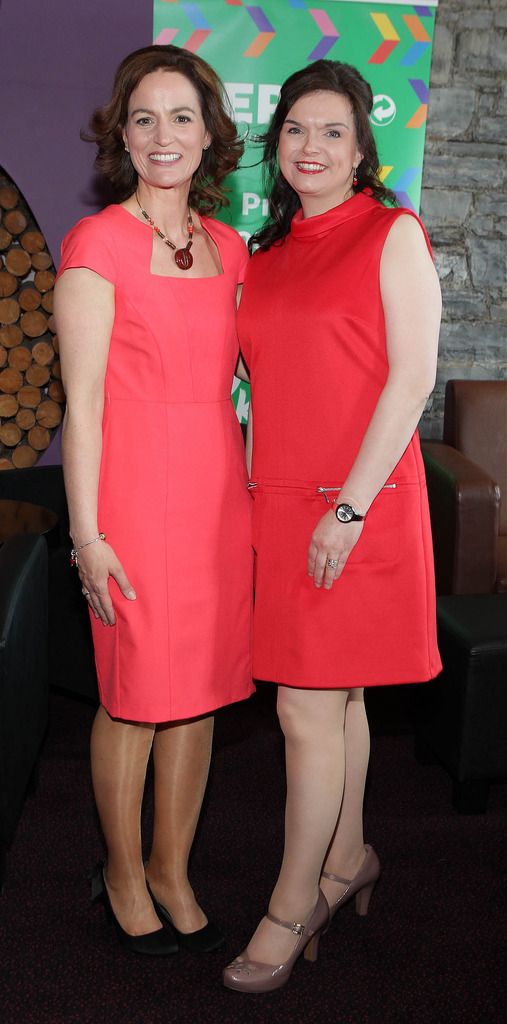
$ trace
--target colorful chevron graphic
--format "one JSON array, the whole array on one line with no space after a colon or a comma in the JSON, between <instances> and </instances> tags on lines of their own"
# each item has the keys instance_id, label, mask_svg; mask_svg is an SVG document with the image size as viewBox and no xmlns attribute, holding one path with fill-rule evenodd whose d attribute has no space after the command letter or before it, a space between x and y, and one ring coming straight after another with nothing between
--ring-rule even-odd
<instances>
[{"instance_id":1,"label":"colorful chevron graphic","mask_svg":"<svg viewBox=\"0 0 507 1024\"><path fill-rule=\"evenodd\" d=\"M381 64L385 62L400 41L400 37L397 32L388 16L383 13L370 13L371 17L384 40L371 56L368 61L369 64Z\"/></svg>"},{"instance_id":2,"label":"colorful chevron graphic","mask_svg":"<svg viewBox=\"0 0 507 1024\"><path fill-rule=\"evenodd\" d=\"M404 14L403 19L415 41L407 52L400 61L400 66L411 66L416 63L429 46L431 41L429 36L425 28L417 14L411 15Z\"/></svg>"},{"instance_id":3,"label":"colorful chevron graphic","mask_svg":"<svg viewBox=\"0 0 507 1024\"><path fill-rule=\"evenodd\" d=\"M257 57L263 53L269 43L276 34L274 29L261 7L245 5L245 8L259 30L258 34L244 53L243 57Z\"/></svg>"},{"instance_id":4,"label":"colorful chevron graphic","mask_svg":"<svg viewBox=\"0 0 507 1024\"><path fill-rule=\"evenodd\" d=\"M197 5L192 3L182 3L181 6L194 28L194 30L188 40L183 44L186 49L191 51L196 52L211 32L211 26Z\"/></svg>"},{"instance_id":5,"label":"colorful chevron graphic","mask_svg":"<svg viewBox=\"0 0 507 1024\"><path fill-rule=\"evenodd\" d=\"M155 43L159 45L169 45L173 40L178 33L179 29L167 28L162 29L154 40Z\"/></svg>"},{"instance_id":6,"label":"colorful chevron graphic","mask_svg":"<svg viewBox=\"0 0 507 1024\"><path fill-rule=\"evenodd\" d=\"M425 123L427 117L429 92L428 87L422 79L409 79L410 84L420 101L420 105L404 127L411 128L418 128Z\"/></svg>"},{"instance_id":7,"label":"colorful chevron graphic","mask_svg":"<svg viewBox=\"0 0 507 1024\"><path fill-rule=\"evenodd\" d=\"M188 39L184 42L178 44L190 51L196 52L211 32L211 26L198 6L192 3L181 3L180 6L185 13L194 29ZM164 45L171 43L180 30L167 27L161 30L153 42ZM174 2L174 0L164 0L164 2Z\"/></svg>"},{"instance_id":8,"label":"colorful chevron graphic","mask_svg":"<svg viewBox=\"0 0 507 1024\"><path fill-rule=\"evenodd\" d=\"M379 169L378 176L383 183L393 169L393 165L384 165Z\"/></svg>"},{"instance_id":9,"label":"colorful chevron graphic","mask_svg":"<svg viewBox=\"0 0 507 1024\"><path fill-rule=\"evenodd\" d=\"M326 12L320 9L310 9L309 11L317 26L321 32L322 36L317 45L308 57L308 61L313 61L324 58L339 37L339 33Z\"/></svg>"},{"instance_id":10,"label":"colorful chevron graphic","mask_svg":"<svg viewBox=\"0 0 507 1024\"><path fill-rule=\"evenodd\" d=\"M401 175L391 187L395 193L401 205L415 211L415 208L407 192L415 178L420 174L421 169L417 167L409 167L403 171Z\"/></svg>"}]
</instances>

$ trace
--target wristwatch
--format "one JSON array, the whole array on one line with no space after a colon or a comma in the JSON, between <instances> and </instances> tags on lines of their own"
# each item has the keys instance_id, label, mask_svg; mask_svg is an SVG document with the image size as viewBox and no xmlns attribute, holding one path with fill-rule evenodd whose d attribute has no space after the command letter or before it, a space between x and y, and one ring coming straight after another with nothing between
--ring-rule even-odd
<instances>
[{"instance_id":1,"label":"wristwatch","mask_svg":"<svg viewBox=\"0 0 507 1024\"><path fill-rule=\"evenodd\" d=\"M337 520L341 523L347 523L355 521L363 521L366 516L357 513L351 505L347 503L339 503L335 509L335 515Z\"/></svg>"}]
</instances>

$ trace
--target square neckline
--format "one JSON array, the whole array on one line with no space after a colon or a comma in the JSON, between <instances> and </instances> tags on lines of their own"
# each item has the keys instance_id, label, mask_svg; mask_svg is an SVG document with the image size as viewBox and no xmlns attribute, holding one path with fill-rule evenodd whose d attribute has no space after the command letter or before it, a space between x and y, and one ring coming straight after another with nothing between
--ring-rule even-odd
<instances>
[{"instance_id":1,"label":"square neckline","mask_svg":"<svg viewBox=\"0 0 507 1024\"><path fill-rule=\"evenodd\" d=\"M217 274L194 277L185 277L177 275L163 274L157 274L152 272L151 267L151 256L148 271L149 276L157 279L177 281L183 280L190 281L207 281L226 277L224 262L218 241L213 232L209 227L207 222L211 219L202 214L198 214L201 226L212 241L216 248L218 255L221 268L221 272ZM143 229L148 229L151 233L152 230L149 225L144 223L122 205L123 204L111 204L126 214L133 222L137 224Z\"/></svg>"}]
</instances>

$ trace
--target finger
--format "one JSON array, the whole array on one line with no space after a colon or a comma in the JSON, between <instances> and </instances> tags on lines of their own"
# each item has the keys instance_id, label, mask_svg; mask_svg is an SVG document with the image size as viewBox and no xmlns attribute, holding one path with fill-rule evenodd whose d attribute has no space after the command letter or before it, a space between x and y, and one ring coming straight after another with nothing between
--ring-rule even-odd
<instances>
[{"instance_id":1,"label":"finger","mask_svg":"<svg viewBox=\"0 0 507 1024\"><path fill-rule=\"evenodd\" d=\"M136 600L136 595L135 590L129 581L121 565L117 565L119 566L113 570L110 570L110 574L115 580L124 596L129 600Z\"/></svg>"},{"instance_id":2,"label":"finger","mask_svg":"<svg viewBox=\"0 0 507 1024\"><path fill-rule=\"evenodd\" d=\"M318 550L312 541L309 546L308 555L307 569L309 577L314 575L316 558Z\"/></svg>"},{"instance_id":3,"label":"finger","mask_svg":"<svg viewBox=\"0 0 507 1024\"><path fill-rule=\"evenodd\" d=\"M101 619L95 603L92 597L91 593L89 593L86 599L89 606L93 614L96 619Z\"/></svg>"},{"instance_id":4,"label":"finger","mask_svg":"<svg viewBox=\"0 0 507 1024\"><path fill-rule=\"evenodd\" d=\"M326 561L327 555L319 552L316 559L315 563L315 567L313 577L315 586L321 588L326 568Z\"/></svg>"},{"instance_id":5,"label":"finger","mask_svg":"<svg viewBox=\"0 0 507 1024\"><path fill-rule=\"evenodd\" d=\"M333 583L336 577L335 575L338 567L338 558L331 555L329 555L326 560L325 572L323 584L325 589L331 589Z\"/></svg>"},{"instance_id":6,"label":"finger","mask_svg":"<svg viewBox=\"0 0 507 1024\"><path fill-rule=\"evenodd\" d=\"M337 566L334 572L334 579L336 580L339 578L343 571L347 562L349 553L345 553L339 557Z\"/></svg>"},{"instance_id":7,"label":"finger","mask_svg":"<svg viewBox=\"0 0 507 1024\"><path fill-rule=\"evenodd\" d=\"M106 586L106 589L95 590L91 590L89 599L98 618L100 618L104 625L115 625L115 618L113 606L109 592Z\"/></svg>"},{"instance_id":8,"label":"finger","mask_svg":"<svg viewBox=\"0 0 507 1024\"><path fill-rule=\"evenodd\" d=\"M83 595L95 617L95 618L99 618L99 615L94 606L91 593L83 587L82 590Z\"/></svg>"}]
</instances>

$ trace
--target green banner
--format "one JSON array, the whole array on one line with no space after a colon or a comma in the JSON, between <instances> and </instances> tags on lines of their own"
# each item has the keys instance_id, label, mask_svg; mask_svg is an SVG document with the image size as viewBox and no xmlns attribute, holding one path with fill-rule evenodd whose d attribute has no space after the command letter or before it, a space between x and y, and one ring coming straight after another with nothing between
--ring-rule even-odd
<instances>
[{"instance_id":1,"label":"green banner","mask_svg":"<svg viewBox=\"0 0 507 1024\"><path fill-rule=\"evenodd\" d=\"M378 147L383 179L396 193L402 205L419 211L432 44L436 3L414 6L397 2L384 3L366 0L322 0L316 7L311 0L264 0L257 6L238 0L200 0L199 4L179 0L154 0L154 42L165 44L172 43L198 53L214 67L224 81L236 119L247 141L240 171L231 178L231 207L223 211L222 218L236 227L246 240L261 225L267 213L260 166L261 146L254 138L263 132L276 104L281 83L295 70L321 58L339 60L356 66L370 83L375 97L371 119ZM248 406L248 389L236 381L233 395L239 419L244 422Z\"/></svg>"}]
</instances>

